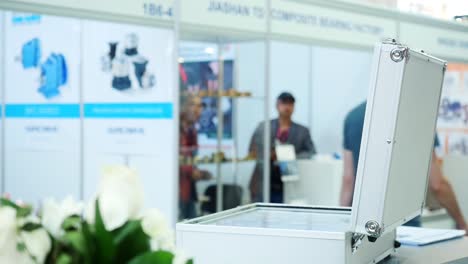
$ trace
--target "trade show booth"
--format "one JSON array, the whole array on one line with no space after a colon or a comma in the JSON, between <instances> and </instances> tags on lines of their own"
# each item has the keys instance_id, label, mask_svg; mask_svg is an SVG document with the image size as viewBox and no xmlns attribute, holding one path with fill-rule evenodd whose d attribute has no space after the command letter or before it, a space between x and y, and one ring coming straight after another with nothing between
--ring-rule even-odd
<instances>
[{"instance_id":1,"label":"trade show booth","mask_svg":"<svg viewBox=\"0 0 468 264\"><path fill-rule=\"evenodd\" d=\"M285 184L285 202L338 207L342 173L343 123L348 112L366 99L371 75L372 49L375 43L387 38L393 38L415 49L421 49L449 62L443 90L438 132L441 144L439 155L463 153L467 136L464 109L467 85L468 33L466 25L346 1L292 0L242 0L220 1L200 0L114 1L2 0L0 4L0 45L2 118L1 127L1 173L0 190L26 201L37 202L45 196L88 198L93 196L101 170L107 165L122 164L136 169L144 181L146 205L162 209L173 224L188 215L181 214L181 201L191 203L195 210L188 216L212 213L255 202L270 202L270 156L272 151L270 119L276 118L276 97L283 91L291 92L296 98L294 120L310 130L317 153L312 159L298 161L296 179ZM187 118L186 109L195 97L201 108L199 118L192 122L197 132L184 134L181 119ZM458 158L444 164L447 174L455 182L464 182L464 176L454 172L464 162ZM206 173L202 180L184 182L182 172L195 170ZM185 154L181 140L197 138L194 150ZM259 136L259 147L254 148L251 142L255 130ZM467 212L468 203L460 198L461 207ZM456 189L457 195L463 195L463 190Z\"/></svg>"},{"instance_id":2,"label":"trade show booth","mask_svg":"<svg viewBox=\"0 0 468 264\"><path fill-rule=\"evenodd\" d=\"M372 63L370 87L363 131L362 145L352 208L291 206L272 204L254 204L183 222L177 224L177 244L202 263L242 263L257 262L284 263L290 261L297 263L308 263L313 260L323 263L377 263L396 251L396 228L421 214L424 205L432 155L432 147L446 62L421 52L392 41L376 44ZM414 108L413 101L420 99L419 108Z\"/></svg>"}]
</instances>

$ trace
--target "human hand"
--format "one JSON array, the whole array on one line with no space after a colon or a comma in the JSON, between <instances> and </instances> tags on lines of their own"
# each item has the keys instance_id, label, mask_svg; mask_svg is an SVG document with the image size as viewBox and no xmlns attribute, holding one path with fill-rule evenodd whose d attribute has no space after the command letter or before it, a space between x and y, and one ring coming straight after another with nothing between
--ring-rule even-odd
<instances>
[{"instance_id":1,"label":"human hand","mask_svg":"<svg viewBox=\"0 0 468 264\"><path fill-rule=\"evenodd\" d=\"M456 229L461 230L465 230L466 234L465 232L465 236L468 236L468 227L466 223L460 223L462 224L457 224L456 227Z\"/></svg>"},{"instance_id":2,"label":"human hand","mask_svg":"<svg viewBox=\"0 0 468 264\"><path fill-rule=\"evenodd\" d=\"M270 159L273 161L277 161L277 157L275 149L272 149L270 156Z\"/></svg>"},{"instance_id":3,"label":"human hand","mask_svg":"<svg viewBox=\"0 0 468 264\"><path fill-rule=\"evenodd\" d=\"M211 173L207 171L202 170L201 173L202 171L202 180L209 180L213 178Z\"/></svg>"},{"instance_id":4,"label":"human hand","mask_svg":"<svg viewBox=\"0 0 468 264\"><path fill-rule=\"evenodd\" d=\"M208 180L212 178L211 174L207 171L196 169L193 170L192 176L193 180L197 181L202 180Z\"/></svg>"},{"instance_id":5,"label":"human hand","mask_svg":"<svg viewBox=\"0 0 468 264\"><path fill-rule=\"evenodd\" d=\"M196 169L194 169L192 173L192 179L196 181L201 180L203 175L202 176L202 172L200 170Z\"/></svg>"}]
</instances>

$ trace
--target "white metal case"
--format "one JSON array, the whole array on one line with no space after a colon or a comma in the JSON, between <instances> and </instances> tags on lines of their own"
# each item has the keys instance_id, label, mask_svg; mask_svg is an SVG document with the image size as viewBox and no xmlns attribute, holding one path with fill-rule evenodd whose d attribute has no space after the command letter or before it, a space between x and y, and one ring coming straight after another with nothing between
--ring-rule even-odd
<instances>
[{"instance_id":1,"label":"white metal case","mask_svg":"<svg viewBox=\"0 0 468 264\"><path fill-rule=\"evenodd\" d=\"M389 255L394 250L395 228L421 213L426 191L435 133L434 133L443 77L446 65L443 61L391 41L377 44L375 49L373 71L367 105L354 198L353 208L299 207L295 206L264 204L254 204L207 216L177 224L177 244L198 262L204 264L255 263L374 263Z\"/></svg>"},{"instance_id":2,"label":"white metal case","mask_svg":"<svg viewBox=\"0 0 468 264\"><path fill-rule=\"evenodd\" d=\"M435 129L442 84L446 66L445 62L420 52L414 51L403 46L392 44L378 44L374 53L374 64L367 104L353 204L353 220L352 224L354 232L377 237L387 230L392 231L398 226L421 214L424 204L435 134Z\"/></svg>"},{"instance_id":3,"label":"white metal case","mask_svg":"<svg viewBox=\"0 0 468 264\"><path fill-rule=\"evenodd\" d=\"M183 249L188 254L194 257L195 263L206 264L250 264L271 263L275 264L294 263L348 263L357 264L377 262L393 252L395 233L388 233L372 243L365 239L359 242L359 249L353 251L353 233L348 232L351 219L351 208L296 207L284 205L264 204L253 204L185 222L177 225L177 246Z\"/></svg>"}]
</instances>

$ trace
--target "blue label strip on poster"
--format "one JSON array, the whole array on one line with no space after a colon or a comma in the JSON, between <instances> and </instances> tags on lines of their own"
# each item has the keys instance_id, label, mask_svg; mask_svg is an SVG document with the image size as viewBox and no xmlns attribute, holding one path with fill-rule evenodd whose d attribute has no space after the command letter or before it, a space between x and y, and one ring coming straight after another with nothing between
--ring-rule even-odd
<instances>
[{"instance_id":1,"label":"blue label strip on poster","mask_svg":"<svg viewBox=\"0 0 468 264\"><path fill-rule=\"evenodd\" d=\"M8 118L80 118L80 104L6 104L5 111L5 117Z\"/></svg>"},{"instance_id":2,"label":"blue label strip on poster","mask_svg":"<svg viewBox=\"0 0 468 264\"><path fill-rule=\"evenodd\" d=\"M171 119L173 116L173 107L172 103L149 103L127 104L105 103L99 104L84 104L84 114L85 118L124 118L147 119Z\"/></svg>"}]
</instances>

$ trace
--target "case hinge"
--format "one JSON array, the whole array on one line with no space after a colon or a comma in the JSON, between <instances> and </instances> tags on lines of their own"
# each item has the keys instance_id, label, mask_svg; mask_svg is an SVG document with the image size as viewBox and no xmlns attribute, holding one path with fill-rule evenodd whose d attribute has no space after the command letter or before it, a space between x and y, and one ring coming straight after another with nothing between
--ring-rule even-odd
<instances>
[{"instance_id":1,"label":"case hinge","mask_svg":"<svg viewBox=\"0 0 468 264\"><path fill-rule=\"evenodd\" d=\"M397 41L397 40L393 38L387 38L383 40L382 43L385 44L400 45L402 45L398 42Z\"/></svg>"},{"instance_id":2,"label":"case hinge","mask_svg":"<svg viewBox=\"0 0 468 264\"><path fill-rule=\"evenodd\" d=\"M352 253L354 253L358 250L359 246L362 242L365 236L364 234L354 233L352 237L352 240L351 244L352 248Z\"/></svg>"}]
</instances>

